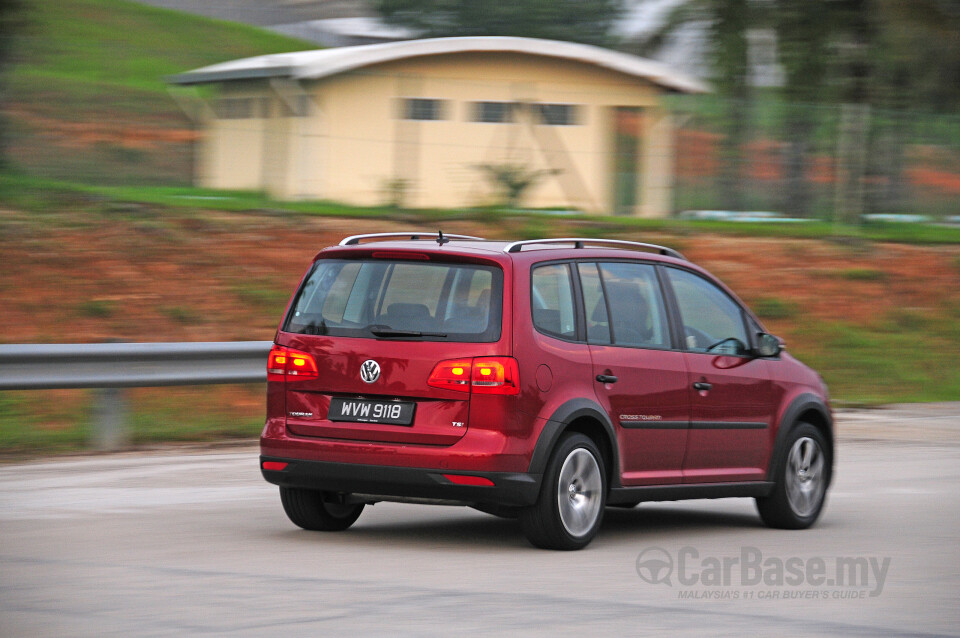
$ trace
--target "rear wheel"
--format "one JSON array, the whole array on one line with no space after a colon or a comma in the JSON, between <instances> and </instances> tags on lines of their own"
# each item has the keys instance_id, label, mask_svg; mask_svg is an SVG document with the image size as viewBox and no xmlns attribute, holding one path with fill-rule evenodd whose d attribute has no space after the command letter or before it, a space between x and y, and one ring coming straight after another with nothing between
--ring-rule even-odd
<instances>
[{"instance_id":1,"label":"rear wheel","mask_svg":"<svg viewBox=\"0 0 960 638\"><path fill-rule=\"evenodd\" d=\"M326 499L323 492L298 488L280 487L281 500L285 513L292 522L303 529L314 531L341 531L350 527L360 515L364 507L364 503L356 504L340 504Z\"/></svg>"},{"instance_id":2,"label":"rear wheel","mask_svg":"<svg viewBox=\"0 0 960 638\"><path fill-rule=\"evenodd\" d=\"M809 527L817 520L824 504L831 464L830 449L821 432L811 424L799 423L790 432L779 458L774 459L776 480L774 488L769 496L756 499L757 508L763 522L770 527L788 529L801 529Z\"/></svg>"},{"instance_id":3,"label":"rear wheel","mask_svg":"<svg viewBox=\"0 0 960 638\"><path fill-rule=\"evenodd\" d=\"M535 546L547 549L574 550L584 547L594 538L602 522L606 493L606 478L602 456L592 440L581 434L572 434L562 438L547 465L537 503L521 511L519 520L526 537Z\"/></svg>"}]
</instances>

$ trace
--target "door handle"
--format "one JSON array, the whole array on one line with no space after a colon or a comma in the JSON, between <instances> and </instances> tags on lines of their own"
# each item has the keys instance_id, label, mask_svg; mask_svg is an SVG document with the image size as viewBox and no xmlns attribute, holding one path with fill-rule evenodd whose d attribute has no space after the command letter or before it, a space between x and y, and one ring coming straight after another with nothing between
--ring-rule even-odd
<instances>
[{"instance_id":1,"label":"door handle","mask_svg":"<svg viewBox=\"0 0 960 638\"><path fill-rule=\"evenodd\" d=\"M596 376L596 381L600 382L605 384L610 383L610 384L618 382L618 376L601 374Z\"/></svg>"},{"instance_id":2,"label":"door handle","mask_svg":"<svg viewBox=\"0 0 960 638\"><path fill-rule=\"evenodd\" d=\"M693 388L699 391L708 391L712 389L712 384L708 382L704 381L693 382Z\"/></svg>"}]
</instances>

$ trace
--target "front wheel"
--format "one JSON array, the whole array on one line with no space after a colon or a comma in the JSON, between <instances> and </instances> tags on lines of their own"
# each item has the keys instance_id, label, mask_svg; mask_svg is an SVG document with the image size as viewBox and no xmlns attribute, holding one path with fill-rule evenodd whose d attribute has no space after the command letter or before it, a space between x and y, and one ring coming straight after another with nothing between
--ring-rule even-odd
<instances>
[{"instance_id":1,"label":"front wheel","mask_svg":"<svg viewBox=\"0 0 960 638\"><path fill-rule=\"evenodd\" d=\"M547 465L537 503L521 511L519 518L522 530L532 544L545 549L574 550L584 547L595 537L601 525L606 497L606 478L602 456L592 440L583 434L572 434L562 438Z\"/></svg>"},{"instance_id":2,"label":"front wheel","mask_svg":"<svg viewBox=\"0 0 960 638\"><path fill-rule=\"evenodd\" d=\"M341 531L350 527L360 515L364 507L364 503L354 504L342 504L326 500L323 492L298 488L280 487L280 495L284 511L292 522L303 529L314 531Z\"/></svg>"},{"instance_id":3,"label":"front wheel","mask_svg":"<svg viewBox=\"0 0 960 638\"><path fill-rule=\"evenodd\" d=\"M831 451L821 432L811 424L799 423L790 431L780 456L772 460L775 464L775 485L771 495L756 499L757 508L763 522L770 527L786 529L803 529L811 526L818 518L823 508L831 465Z\"/></svg>"}]
</instances>

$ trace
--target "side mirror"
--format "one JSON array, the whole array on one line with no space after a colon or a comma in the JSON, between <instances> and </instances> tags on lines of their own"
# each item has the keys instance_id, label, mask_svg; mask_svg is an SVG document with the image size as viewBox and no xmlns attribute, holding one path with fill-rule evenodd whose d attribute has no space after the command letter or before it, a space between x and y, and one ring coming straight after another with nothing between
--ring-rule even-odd
<instances>
[{"instance_id":1,"label":"side mirror","mask_svg":"<svg viewBox=\"0 0 960 638\"><path fill-rule=\"evenodd\" d=\"M766 333L759 333L757 337L757 346L754 352L760 357L773 357L779 355L782 349L781 342L776 336Z\"/></svg>"}]
</instances>

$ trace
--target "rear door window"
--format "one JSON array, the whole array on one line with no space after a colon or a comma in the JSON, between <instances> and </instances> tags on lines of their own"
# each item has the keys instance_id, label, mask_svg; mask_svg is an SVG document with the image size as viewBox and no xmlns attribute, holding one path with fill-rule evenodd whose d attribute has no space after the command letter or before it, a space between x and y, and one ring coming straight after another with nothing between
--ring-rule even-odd
<instances>
[{"instance_id":1,"label":"rear door window","mask_svg":"<svg viewBox=\"0 0 960 638\"><path fill-rule=\"evenodd\" d=\"M647 264L622 262L599 263L604 289L611 316L610 323L614 345L660 349L671 348L669 326L659 283L654 266Z\"/></svg>"},{"instance_id":2,"label":"rear door window","mask_svg":"<svg viewBox=\"0 0 960 638\"><path fill-rule=\"evenodd\" d=\"M284 325L284 331L305 334L357 337L391 336L445 341L492 342L499 339L501 329L503 274L501 269L490 266L375 260L344 260L320 259L316 264L299 291Z\"/></svg>"},{"instance_id":3,"label":"rear door window","mask_svg":"<svg viewBox=\"0 0 960 638\"><path fill-rule=\"evenodd\" d=\"M541 266L533 269L531 279L531 306L533 323L538 330L546 334L572 340L576 337L576 328L573 291L570 264L563 263Z\"/></svg>"}]
</instances>

